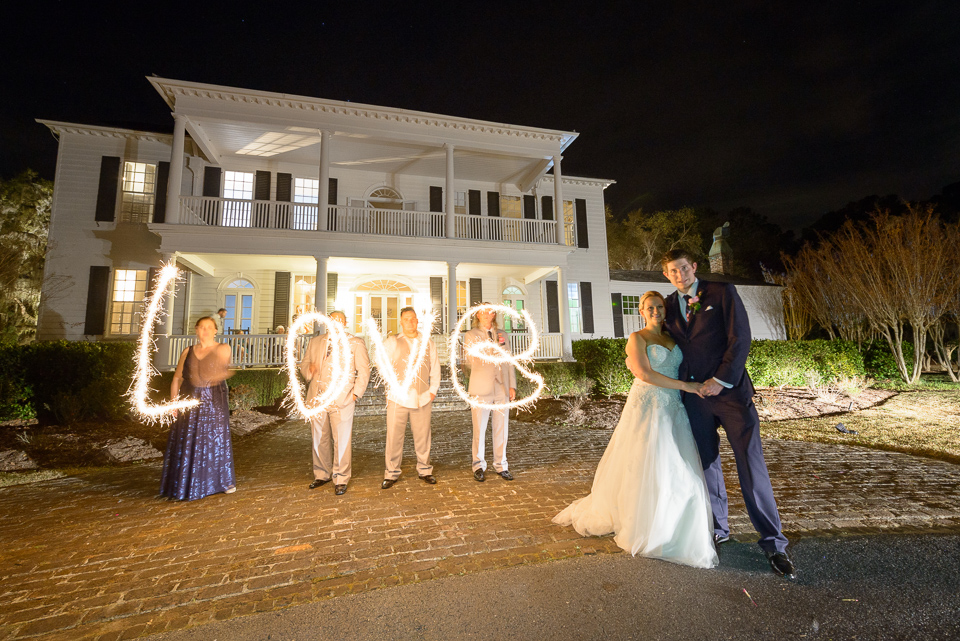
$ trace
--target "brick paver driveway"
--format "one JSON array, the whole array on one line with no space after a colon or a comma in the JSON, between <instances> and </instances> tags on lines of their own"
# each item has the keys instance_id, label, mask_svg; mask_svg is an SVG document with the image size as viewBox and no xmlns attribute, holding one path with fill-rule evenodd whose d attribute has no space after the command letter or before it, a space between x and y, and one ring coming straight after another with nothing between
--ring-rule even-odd
<instances>
[{"instance_id":1,"label":"brick paver driveway","mask_svg":"<svg viewBox=\"0 0 960 641\"><path fill-rule=\"evenodd\" d=\"M508 455L516 481L509 483L491 474L485 483L474 482L469 466L470 418L466 411L434 414L433 456L439 483L431 487L417 479L409 437L402 478L391 490L382 491L384 418L358 418L354 442L354 479L344 497L335 497L331 484L310 492L309 431L303 423L290 422L235 443L239 492L181 504L158 498L159 464L125 467L32 485L0 489L0 640L42 637L53 639L128 638L365 590L492 568L600 552L617 552L611 537L585 539L549 521L562 507L589 491L593 473L610 432L512 422ZM860 449L770 440L764 444L787 535L894 528L960 528L960 467L905 455ZM755 536L744 512L733 468L726 468L733 530L743 540Z\"/></svg>"}]
</instances>

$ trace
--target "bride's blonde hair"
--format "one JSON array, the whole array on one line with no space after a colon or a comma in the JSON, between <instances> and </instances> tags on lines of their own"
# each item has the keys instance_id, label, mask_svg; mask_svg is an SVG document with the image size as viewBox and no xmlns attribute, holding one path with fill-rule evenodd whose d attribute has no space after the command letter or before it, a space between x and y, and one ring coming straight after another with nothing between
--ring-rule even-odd
<instances>
[{"instance_id":1,"label":"bride's blonde hair","mask_svg":"<svg viewBox=\"0 0 960 641\"><path fill-rule=\"evenodd\" d=\"M638 311L643 309L644 307L645 300L652 297L658 297L665 306L665 297L657 291L652 290L644 293L641 297L639 303L639 309Z\"/></svg>"}]
</instances>

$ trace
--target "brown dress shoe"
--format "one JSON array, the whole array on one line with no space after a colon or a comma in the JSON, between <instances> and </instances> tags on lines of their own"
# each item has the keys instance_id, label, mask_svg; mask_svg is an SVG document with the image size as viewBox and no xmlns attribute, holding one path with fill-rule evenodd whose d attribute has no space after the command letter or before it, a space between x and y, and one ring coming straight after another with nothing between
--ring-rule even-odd
<instances>
[{"instance_id":1,"label":"brown dress shoe","mask_svg":"<svg viewBox=\"0 0 960 641\"><path fill-rule=\"evenodd\" d=\"M397 481L399 479L384 479L381 485L381 489L388 489L394 485Z\"/></svg>"},{"instance_id":2,"label":"brown dress shoe","mask_svg":"<svg viewBox=\"0 0 960 641\"><path fill-rule=\"evenodd\" d=\"M432 485L437 483L437 482L436 478L431 474L427 474L429 475L423 475L418 477L426 483Z\"/></svg>"}]
</instances>

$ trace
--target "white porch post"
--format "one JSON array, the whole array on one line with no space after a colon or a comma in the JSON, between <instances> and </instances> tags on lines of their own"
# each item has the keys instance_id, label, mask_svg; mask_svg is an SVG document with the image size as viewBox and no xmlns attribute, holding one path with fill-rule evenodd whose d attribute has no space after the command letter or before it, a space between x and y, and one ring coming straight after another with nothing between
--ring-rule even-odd
<instances>
[{"instance_id":1,"label":"white porch post","mask_svg":"<svg viewBox=\"0 0 960 641\"><path fill-rule=\"evenodd\" d=\"M327 230L328 216L330 151L331 132L327 130L321 130L321 140L319 172L318 212L317 229L323 231Z\"/></svg>"},{"instance_id":2,"label":"white porch post","mask_svg":"<svg viewBox=\"0 0 960 641\"><path fill-rule=\"evenodd\" d=\"M570 321L570 312L565 268L557 267L558 302L560 309L560 315L562 339L562 353L561 357L563 361L573 361L572 348L572 341Z\"/></svg>"},{"instance_id":3,"label":"white porch post","mask_svg":"<svg viewBox=\"0 0 960 641\"><path fill-rule=\"evenodd\" d=\"M565 245L565 227L563 203L561 165L562 156L556 154L553 158L554 182L554 217L556 221L556 242L561 245Z\"/></svg>"},{"instance_id":4,"label":"white porch post","mask_svg":"<svg viewBox=\"0 0 960 641\"><path fill-rule=\"evenodd\" d=\"M445 193L445 213L446 237L452 238L456 237L455 220L455 199L454 176L454 146L450 143L445 143L444 146L446 154Z\"/></svg>"},{"instance_id":5,"label":"white porch post","mask_svg":"<svg viewBox=\"0 0 960 641\"><path fill-rule=\"evenodd\" d=\"M166 223L180 222L180 193L182 182L182 175L184 163L184 150L186 117L182 115L174 115L175 123L166 196L164 219Z\"/></svg>"},{"instance_id":6,"label":"white porch post","mask_svg":"<svg viewBox=\"0 0 960 641\"><path fill-rule=\"evenodd\" d=\"M315 306L316 311L327 314L327 267L328 257L318 255L315 256L316 262L316 267ZM315 332L318 326L315 322Z\"/></svg>"},{"instance_id":7,"label":"white porch post","mask_svg":"<svg viewBox=\"0 0 960 641\"><path fill-rule=\"evenodd\" d=\"M456 272L458 263L454 262L447 262L448 272L447 280L448 284L448 300L447 305L448 309L447 324L447 333L453 333L457 323L457 274Z\"/></svg>"},{"instance_id":8,"label":"white porch post","mask_svg":"<svg viewBox=\"0 0 960 641\"><path fill-rule=\"evenodd\" d=\"M165 296L164 306L165 314L163 321L164 330L163 332L166 337L172 334L174 315L175 293L176 281L174 280L169 283ZM176 253L162 253L163 264L175 264L176 260Z\"/></svg>"}]
</instances>

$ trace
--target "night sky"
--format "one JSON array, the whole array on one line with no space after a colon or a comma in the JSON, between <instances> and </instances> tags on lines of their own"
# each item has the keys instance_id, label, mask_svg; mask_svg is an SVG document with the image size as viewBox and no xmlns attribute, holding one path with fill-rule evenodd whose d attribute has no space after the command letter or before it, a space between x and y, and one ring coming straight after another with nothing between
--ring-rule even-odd
<instances>
[{"instance_id":1,"label":"night sky","mask_svg":"<svg viewBox=\"0 0 960 641\"><path fill-rule=\"evenodd\" d=\"M28 166L53 179L57 142L34 118L172 131L172 121L164 102L145 79L146 75L403 108L522 125L578 131L581 135L565 153L563 174L616 179L605 195L615 213L644 208L710 207L722 211L746 205L787 227L798 227L861 197L894 193L909 199L929 198L960 178L960 1L850 2L638 2L610 3L378 2L136 3L10 2L2 10L3 98L0 102L0 176L11 177Z\"/></svg>"}]
</instances>

